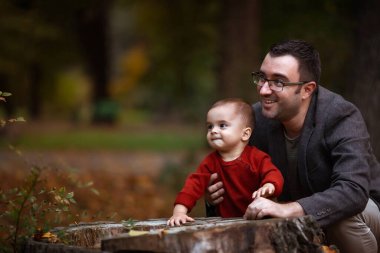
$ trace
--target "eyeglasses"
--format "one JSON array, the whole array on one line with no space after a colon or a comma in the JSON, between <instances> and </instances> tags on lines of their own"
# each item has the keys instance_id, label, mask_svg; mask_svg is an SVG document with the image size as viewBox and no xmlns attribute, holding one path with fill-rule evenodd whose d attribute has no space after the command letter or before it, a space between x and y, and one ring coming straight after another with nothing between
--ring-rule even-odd
<instances>
[{"instance_id":1,"label":"eyeglasses","mask_svg":"<svg viewBox=\"0 0 380 253\"><path fill-rule=\"evenodd\" d=\"M289 86L300 85L307 83L308 83L308 81L292 82L287 82L280 80L282 79L270 80L266 78L265 78L264 74L260 72L252 72L252 76L253 84L257 85L260 88L262 88L265 84L267 81L269 87L272 91L281 92L285 86Z\"/></svg>"}]
</instances>

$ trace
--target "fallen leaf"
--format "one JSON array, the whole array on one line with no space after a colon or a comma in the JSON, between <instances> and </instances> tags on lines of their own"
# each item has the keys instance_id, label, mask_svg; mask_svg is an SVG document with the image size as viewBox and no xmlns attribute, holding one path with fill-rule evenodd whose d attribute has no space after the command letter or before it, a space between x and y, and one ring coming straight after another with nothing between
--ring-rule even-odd
<instances>
[{"instance_id":1,"label":"fallen leaf","mask_svg":"<svg viewBox=\"0 0 380 253\"><path fill-rule=\"evenodd\" d=\"M147 231L142 231L134 230L130 230L128 233L129 236L138 236L146 234L150 233Z\"/></svg>"}]
</instances>

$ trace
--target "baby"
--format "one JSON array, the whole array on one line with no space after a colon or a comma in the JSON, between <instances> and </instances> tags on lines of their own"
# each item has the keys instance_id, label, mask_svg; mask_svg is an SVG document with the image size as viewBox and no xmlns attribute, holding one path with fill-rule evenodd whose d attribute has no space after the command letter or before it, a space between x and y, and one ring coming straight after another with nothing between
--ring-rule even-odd
<instances>
[{"instance_id":1,"label":"baby","mask_svg":"<svg viewBox=\"0 0 380 253\"><path fill-rule=\"evenodd\" d=\"M210 109L207 114L207 140L210 147L214 149L201 163L195 172L189 175L183 188L177 196L172 217L168 220L167 224L171 226L180 225L189 221L193 221L193 219L187 215L195 205L197 200L203 196L208 186L211 174L217 173L219 178L223 183L225 191L224 200L216 206L217 211L220 216L225 218L230 217L242 217L253 198L262 197L278 197L282 191L283 183L283 178L280 171L272 164L271 159L267 154L254 147L247 145L250 137L254 128L254 112L251 105L240 99L232 98L217 101Z\"/></svg>"}]
</instances>

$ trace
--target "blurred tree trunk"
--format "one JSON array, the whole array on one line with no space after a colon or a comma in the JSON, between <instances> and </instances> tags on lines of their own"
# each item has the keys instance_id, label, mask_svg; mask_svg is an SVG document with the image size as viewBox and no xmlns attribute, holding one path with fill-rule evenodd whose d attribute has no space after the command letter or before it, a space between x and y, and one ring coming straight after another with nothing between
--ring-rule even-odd
<instances>
[{"instance_id":1,"label":"blurred tree trunk","mask_svg":"<svg viewBox=\"0 0 380 253\"><path fill-rule=\"evenodd\" d=\"M107 0L97 0L92 2L92 4L79 12L77 21L79 41L82 49L87 70L93 83L93 89L92 100L94 108L93 121L95 123L100 123L104 122L111 123L112 119L107 115L101 112L108 110L103 108L109 101L109 94L108 85L110 77L110 37L108 33L109 31L109 11L113 1Z\"/></svg>"},{"instance_id":2,"label":"blurred tree trunk","mask_svg":"<svg viewBox=\"0 0 380 253\"><path fill-rule=\"evenodd\" d=\"M13 93L13 91L12 87L9 83L9 77L6 72L0 71L0 91L3 92L8 92ZM14 100L13 98L11 99L6 99L6 106L3 106L5 113L6 118L8 118L12 117L15 110L14 104Z\"/></svg>"},{"instance_id":3,"label":"blurred tree trunk","mask_svg":"<svg viewBox=\"0 0 380 253\"><path fill-rule=\"evenodd\" d=\"M370 0L361 2L363 6L362 12L359 17L359 24L357 34L357 40L356 49L354 54L352 80L348 85L353 86L353 89L347 89L353 94L348 94L359 108L363 114L371 137L371 142L375 153L378 159L380 159L380 123L379 119L380 111L380 68L380 32L374 32L374 29L380 28L380 19L378 14L380 13L380 2L377 0Z\"/></svg>"},{"instance_id":4,"label":"blurred tree trunk","mask_svg":"<svg viewBox=\"0 0 380 253\"><path fill-rule=\"evenodd\" d=\"M252 100L256 93L254 88L250 82L251 72L257 70L259 62L259 39L260 17L260 0L244 0L240 1L228 0L223 0L221 14L220 52L219 75L219 79L217 84L217 88L219 92L218 96L225 97L237 96Z\"/></svg>"},{"instance_id":5,"label":"blurred tree trunk","mask_svg":"<svg viewBox=\"0 0 380 253\"><path fill-rule=\"evenodd\" d=\"M29 107L29 114L31 119L37 119L39 118L41 114L42 96L41 91L42 71L41 67L38 63L34 63L29 66L28 71L28 78L30 94L29 101L28 99L29 104L28 109Z\"/></svg>"}]
</instances>

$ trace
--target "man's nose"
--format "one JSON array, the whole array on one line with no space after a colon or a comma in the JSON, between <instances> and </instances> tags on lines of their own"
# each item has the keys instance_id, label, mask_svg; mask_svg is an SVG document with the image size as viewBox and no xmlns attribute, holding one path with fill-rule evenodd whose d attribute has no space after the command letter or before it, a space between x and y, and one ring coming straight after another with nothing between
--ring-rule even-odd
<instances>
[{"instance_id":1,"label":"man's nose","mask_svg":"<svg viewBox=\"0 0 380 253\"><path fill-rule=\"evenodd\" d=\"M269 86L269 82L267 81L266 81L263 86L259 89L259 94L262 95L267 95L272 93L273 92L270 88Z\"/></svg>"}]
</instances>

